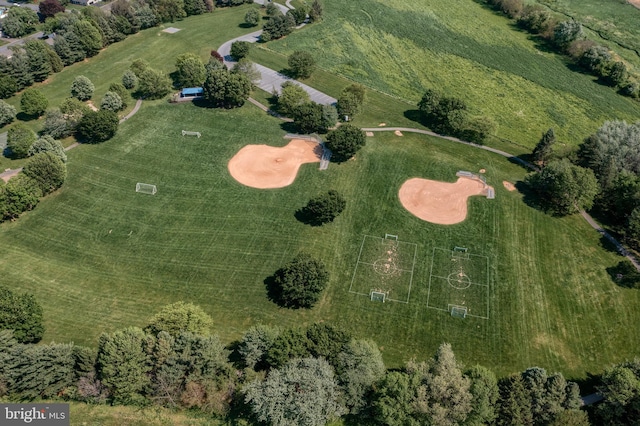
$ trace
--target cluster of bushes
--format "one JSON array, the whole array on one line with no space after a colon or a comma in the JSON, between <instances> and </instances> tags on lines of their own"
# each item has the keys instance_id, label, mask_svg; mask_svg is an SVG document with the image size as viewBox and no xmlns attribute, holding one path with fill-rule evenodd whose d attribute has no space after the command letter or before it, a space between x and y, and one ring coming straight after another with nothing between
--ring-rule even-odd
<instances>
[{"instance_id":1,"label":"cluster of bushes","mask_svg":"<svg viewBox=\"0 0 640 426\"><path fill-rule=\"evenodd\" d=\"M0 55L0 98L5 99L36 82L44 81L51 73L59 72L63 67L95 55L103 48L141 30L188 16L211 12L215 6L234 6L253 1L250 0L219 0L214 4L213 0L196 0L136 1L118 0L112 4L110 14L99 8L83 8L81 12L44 14L47 18L44 25L45 34L54 34L53 48L41 40L30 40L21 46L12 47L13 53L10 59ZM12 37L20 37L34 31L39 18L30 8L12 7L6 18L2 20L2 30ZM57 0L46 0L50 2L57 3ZM58 9L54 8L46 9L53 11Z\"/></svg>"},{"instance_id":2,"label":"cluster of bushes","mask_svg":"<svg viewBox=\"0 0 640 426\"><path fill-rule=\"evenodd\" d=\"M436 132L447 135L457 136L465 140L482 144L491 134L495 133L496 127L495 123L490 118L486 117L470 116L465 102L458 98L445 96L441 93L432 89L427 89L418 104L418 107L427 126Z\"/></svg>"},{"instance_id":3,"label":"cluster of bushes","mask_svg":"<svg viewBox=\"0 0 640 426\"><path fill-rule=\"evenodd\" d=\"M35 133L23 125L17 125L10 129L7 136L7 146L15 156L24 157L31 157L24 167L21 173L11 179L0 187L0 220L14 220L22 213L35 208L40 198L54 191L63 185L66 175L66 155L60 143L49 136L44 136L38 139Z\"/></svg>"},{"instance_id":4,"label":"cluster of bushes","mask_svg":"<svg viewBox=\"0 0 640 426\"><path fill-rule=\"evenodd\" d=\"M364 86L357 84L353 84L345 88L338 99L336 106L330 105L321 105L311 101L308 93L300 86L292 82L285 82L282 86L280 94L274 93L278 113L293 118L295 126L302 133L312 133L317 132L324 133L335 126L338 120L351 120L361 112L365 94Z\"/></svg>"},{"instance_id":5,"label":"cluster of bushes","mask_svg":"<svg viewBox=\"0 0 640 426\"><path fill-rule=\"evenodd\" d=\"M29 345L17 340L17 333L5 329L0 335L0 395L13 399L59 398L97 403L137 405L155 404L174 408L197 409L221 417L229 415L260 423L322 425L342 417L350 424L395 425L415 424L590 425L587 413L582 410L578 386L558 373L549 374L544 368L534 367L501 379L487 368L477 365L466 368L460 364L449 344L442 344L432 358L423 361L411 360L401 369L386 370L379 347L373 341L355 338L345 331L325 323L302 328L283 328L260 325L250 327L240 340L226 347L210 331L213 320L197 306L180 302L163 308L143 329L132 327L101 335L96 350L71 344ZM593 410L593 420L607 424L629 424L637 417L637 404L640 399L640 359L606 368L598 388L605 401ZM0 305L10 300L0 290ZM8 324L0 315L0 327Z\"/></svg>"},{"instance_id":6,"label":"cluster of bushes","mask_svg":"<svg viewBox=\"0 0 640 426\"><path fill-rule=\"evenodd\" d=\"M617 59L617 55L607 47L587 39L580 22L574 20L564 21L558 21L549 10L538 4L527 4L522 0L485 0L489 5L516 20L519 27L533 34L539 35L548 41L559 52L568 55L580 66L609 85L620 89L621 94L635 98L640 97L640 84L638 75L631 75L624 61Z\"/></svg>"},{"instance_id":7,"label":"cluster of bushes","mask_svg":"<svg viewBox=\"0 0 640 426\"><path fill-rule=\"evenodd\" d=\"M526 181L538 195L537 200L540 206L554 214L561 215L571 214L583 209L590 210L604 221L607 226L623 238L625 242L635 249L640 249L640 144L640 122L629 124L623 121L606 121L596 132L585 139L576 152L563 157L554 154L553 149L556 139L552 128L544 133L532 154L532 159L540 170L527 176ZM610 272L612 276L621 286L630 287L640 286L640 275L630 263L622 262Z\"/></svg>"},{"instance_id":8,"label":"cluster of bushes","mask_svg":"<svg viewBox=\"0 0 640 426\"><path fill-rule=\"evenodd\" d=\"M322 19L323 11L322 5L316 0L314 0L309 8L302 7L288 10L286 14L282 14L281 10L275 3L271 2L266 6L266 12L268 20L263 27L263 32L261 36L261 40L266 42L272 40L278 39L291 33L296 26L304 23L308 16L310 22L315 22ZM248 11L245 17L245 22L250 25L257 25L260 18L256 12Z\"/></svg>"}]
</instances>

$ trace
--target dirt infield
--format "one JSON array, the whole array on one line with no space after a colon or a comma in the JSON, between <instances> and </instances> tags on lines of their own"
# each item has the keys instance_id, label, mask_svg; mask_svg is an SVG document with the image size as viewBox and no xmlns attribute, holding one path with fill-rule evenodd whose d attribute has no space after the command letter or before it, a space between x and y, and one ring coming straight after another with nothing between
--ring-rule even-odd
<instances>
[{"instance_id":1,"label":"dirt infield","mask_svg":"<svg viewBox=\"0 0 640 426\"><path fill-rule=\"evenodd\" d=\"M232 177L242 184L248 186L261 189L285 187L293 183L301 165L307 163L320 162L322 154L322 148L318 143L294 138L286 147L274 147L266 145L248 145L242 148L228 163L228 169Z\"/></svg>"},{"instance_id":2,"label":"dirt infield","mask_svg":"<svg viewBox=\"0 0 640 426\"><path fill-rule=\"evenodd\" d=\"M629 3L637 8L639 8L640 10L640 0L628 0Z\"/></svg>"},{"instance_id":3,"label":"dirt infield","mask_svg":"<svg viewBox=\"0 0 640 426\"><path fill-rule=\"evenodd\" d=\"M455 183L450 183L419 178L413 178L406 181L399 190L399 198L402 205L411 213L421 219L433 223L446 225L455 224L464 221L467 215L467 197L477 195L486 195L487 187L481 181L460 176Z\"/></svg>"}]
</instances>

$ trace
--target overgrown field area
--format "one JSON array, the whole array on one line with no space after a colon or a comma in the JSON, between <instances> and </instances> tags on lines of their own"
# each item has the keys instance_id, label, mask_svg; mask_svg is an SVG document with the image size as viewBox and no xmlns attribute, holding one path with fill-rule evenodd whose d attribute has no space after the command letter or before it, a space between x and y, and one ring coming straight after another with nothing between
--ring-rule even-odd
<instances>
[{"instance_id":1,"label":"overgrown field area","mask_svg":"<svg viewBox=\"0 0 640 426\"><path fill-rule=\"evenodd\" d=\"M637 22L640 17L640 11L625 0L538 0L536 1L554 11L582 22L587 28L595 33L626 60L633 64L636 68L640 66L640 27Z\"/></svg>"},{"instance_id":2,"label":"overgrown field area","mask_svg":"<svg viewBox=\"0 0 640 426\"><path fill-rule=\"evenodd\" d=\"M370 87L399 96L412 102L417 102L426 88L433 88L466 100L473 114L491 116L498 124L498 136L532 148L543 131L553 126L560 141L574 147L607 120L616 119L635 121L640 112L640 104L617 94L613 89L597 83L593 77L577 72L560 56L549 51L543 43L518 30L504 17L473 1L453 2L441 0L422 0L418 2L365 0L356 2L327 0L325 4L326 18L321 25L315 25L281 40L268 43L268 48L287 54L299 49L313 52L320 65L331 72L351 78ZM628 12L637 21L640 11L630 8Z\"/></svg>"},{"instance_id":3,"label":"overgrown field area","mask_svg":"<svg viewBox=\"0 0 640 426\"><path fill-rule=\"evenodd\" d=\"M64 188L15 222L4 224L0 242L3 247L0 274L20 290L33 292L44 307L46 323L45 341L69 341L94 346L99 333L142 324L163 305L181 300L199 304L214 318L215 330L227 343L238 338L251 324L261 323L288 326L324 321L341 326L361 337L371 337L381 346L389 366L399 366L412 357L427 358L443 340L451 343L462 362L489 365L500 375L537 365L578 377L634 355L635 328L627 326L639 321L637 292L616 286L605 270L620 259L600 245L599 237L580 217L552 218L525 204L522 193L506 191L501 181L519 182L526 172L495 154L423 136L375 135L353 160L319 172L317 163L303 166L294 184L283 189L261 190L244 187L230 177L226 164L246 144L286 145L280 123L249 104L237 110L206 109L187 104L150 103L122 126L114 139L97 146L82 146L69 152L69 176ZM430 265L434 248L450 249L454 246L468 247L471 253L488 257L489 319L454 319L446 312L428 308ZM387 232L417 246L409 303L373 303L368 297L348 293L364 235L383 237ZM496 199L471 198L469 219L459 225L443 226L423 222L402 209L397 195L400 185L411 176L454 182L458 169L475 171L485 167L488 182L496 188ZM321 302L310 311L282 309L268 299L264 280L301 250L306 250L326 263L331 275L330 285ZM347 198L347 210L332 224L321 227L304 226L294 215L313 195L335 188ZM153 196L134 192L137 181L157 185L158 193ZM202 139L182 137L181 129L201 131Z\"/></svg>"}]
</instances>

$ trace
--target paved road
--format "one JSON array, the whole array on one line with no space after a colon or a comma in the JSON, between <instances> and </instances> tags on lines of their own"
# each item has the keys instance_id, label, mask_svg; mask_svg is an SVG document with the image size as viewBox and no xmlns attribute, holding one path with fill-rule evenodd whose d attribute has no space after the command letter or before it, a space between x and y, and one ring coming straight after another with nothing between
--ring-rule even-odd
<instances>
[{"instance_id":1,"label":"paved road","mask_svg":"<svg viewBox=\"0 0 640 426\"><path fill-rule=\"evenodd\" d=\"M328 105L337 103L336 99L292 78L285 75L274 70L259 64L255 64L256 68L260 75L260 79L254 82L259 88L269 93L277 92L280 93L282 84L288 81L294 82L300 86L310 95L310 99L315 103ZM224 43L219 47L218 52L224 59L224 63L228 68L232 68L236 63L230 54L231 44L236 41L246 41L252 43L259 41L262 29L254 32L235 38Z\"/></svg>"}]
</instances>

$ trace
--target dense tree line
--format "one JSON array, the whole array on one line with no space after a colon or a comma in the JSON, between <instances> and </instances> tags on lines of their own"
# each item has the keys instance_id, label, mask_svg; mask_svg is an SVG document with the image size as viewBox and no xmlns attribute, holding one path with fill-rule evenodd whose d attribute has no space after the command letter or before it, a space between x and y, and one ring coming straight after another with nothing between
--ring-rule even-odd
<instances>
[{"instance_id":1,"label":"dense tree line","mask_svg":"<svg viewBox=\"0 0 640 426\"><path fill-rule=\"evenodd\" d=\"M560 53L568 55L577 64L612 87L619 89L621 94L635 98L640 97L640 75L630 72L628 64L623 61L611 50L607 46L588 40L580 22L573 20L560 21L546 8L538 4L528 4L523 0L484 0L490 5L515 20L519 27L548 41L550 46L554 48Z\"/></svg>"},{"instance_id":2,"label":"dense tree line","mask_svg":"<svg viewBox=\"0 0 640 426\"><path fill-rule=\"evenodd\" d=\"M66 177L66 164L67 158L61 143L48 135L44 135L40 138L31 130L22 124L18 124L9 129L7 136L7 147L12 157L19 158L30 158L19 175L12 178L5 184L0 184L0 221L17 219L23 212L34 209L41 197L46 195L61 187Z\"/></svg>"},{"instance_id":3,"label":"dense tree line","mask_svg":"<svg viewBox=\"0 0 640 426\"><path fill-rule=\"evenodd\" d=\"M52 48L42 40L28 40L23 46L11 46L13 52L10 58L0 56L0 99L6 99L36 82L44 81L50 74L61 71L63 67L95 55L104 48L142 30L189 16L212 12L215 7L235 6L252 2L248 0L158 0L118 0L112 4L111 12L106 12L99 8L91 7L84 8L79 12L75 10L64 14L64 7L56 0L46 0L41 3L42 14L46 19L44 25L44 32L52 35L54 42ZM7 16L1 23L3 32L11 37L21 37L35 31L39 16L29 8L11 7ZM0 126L2 116L0 110Z\"/></svg>"},{"instance_id":4,"label":"dense tree line","mask_svg":"<svg viewBox=\"0 0 640 426\"><path fill-rule=\"evenodd\" d=\"M0 395L23 400L61 398L97 403L136 405L155 404L173 408L198 409L221 418L233 413L251 422L279 425L322 425L342 417L350 424L393 425L589 425L590 421L581 404L578 386L558 373L548 373L544 368L534 367L498 380L491 370L478 365L467 367L458 362L450 344L442 344L431 359L408 361L402 369L386 370L379 347L373 341L355 338L345 331L325 323L302 328L285 328L257 325L247 330L239 341L226 348L217 336L211 335L212 320L202 309L192 304L179 302L165 307L142 328L133 327L102 334L95 349L68 344L33 345L21 343L11 329L0 331ZM606 368L598 390L606 400L593 411L593 420L609 424L629 424L637 419L640 396L640 360L635 360Z\"/></svg>"}]
</instances>

